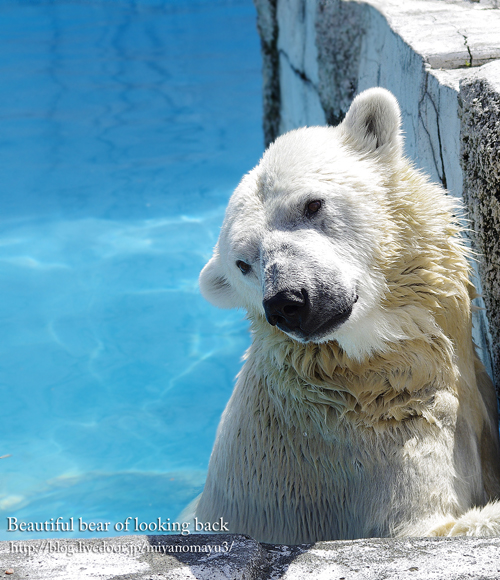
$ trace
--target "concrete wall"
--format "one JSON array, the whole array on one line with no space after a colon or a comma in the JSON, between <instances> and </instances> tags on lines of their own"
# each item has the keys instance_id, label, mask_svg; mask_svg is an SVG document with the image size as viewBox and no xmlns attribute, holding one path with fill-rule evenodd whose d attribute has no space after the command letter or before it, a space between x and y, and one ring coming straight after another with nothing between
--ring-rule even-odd
<instances>
[{"instance_id":1,"label":"concrete wall","mask_svg":"<svg viewBox=\"0 0 500 580\"><path fill-rule=\"evenodd\" d=\"M451 194L465 200L473 228L469 239L478 255L475 284L485 297L476 304L484 309L476 313L474 337L484 363L498 386L500 382L500 248L498 242L500 223L500 0L424 0L255 0L264 56L264 123L266 144L284 132L303 125L338 124L343 118L354 96L369 87L382 86L393 92L400 102L407 153L417 165L446 187Z\"/></svg>"}]
</instances>

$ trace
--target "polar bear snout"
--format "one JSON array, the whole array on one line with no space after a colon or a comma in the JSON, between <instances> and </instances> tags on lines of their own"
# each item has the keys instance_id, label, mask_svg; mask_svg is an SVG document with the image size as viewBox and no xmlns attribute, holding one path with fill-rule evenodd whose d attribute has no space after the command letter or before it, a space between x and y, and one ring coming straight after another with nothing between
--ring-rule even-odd
<instances>
[{"instance_id":1,"label":"polar bear snout","mask_svg":"<svg viewBox=\"0 0 500 580\"><path fill-rule=\"evenodd\" d=\"M306 290L296 291L286 291L281 291L268 298L264 299L263 304L267 321L273 326L277 326L286 333L301 328L301 325L307 321L310 309L310 304Z\"/></svg>"},{"instance_id":2,"label":"polar bear snout","mask_svg":"<svg viewBox=\"0 0 500 580\"><path fill-rule=\"evenodd\" d=\"M310 293L305 288L298 290L288 290L280 291L271 296L267 296L263 301L263 306L268 323L302 342L319 342L348 320L358 299L358 295L354 293L343 292L327 295L323 293L318 294L313 291L313 299L310 298Z\"/></svg>"}]
</instances>

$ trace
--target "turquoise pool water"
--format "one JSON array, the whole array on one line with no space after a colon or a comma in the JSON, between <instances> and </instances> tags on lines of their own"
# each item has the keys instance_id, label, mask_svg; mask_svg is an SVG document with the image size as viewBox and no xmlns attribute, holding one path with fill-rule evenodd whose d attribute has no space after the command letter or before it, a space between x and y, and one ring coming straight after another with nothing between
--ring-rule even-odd
<instances>
[{"instance_id":1,"label":"turquoise pool water","mask_svg":"<svg viewBox=\"0 0 500 580\"><path fill-rule=\"evenodd\" d=\"M200 298L196 276L211 253L231 190L262 154L260 53L252 0L32 0L3 0L0 6L1 133L0 248L0 390L1 394L0 483L0 539L118 535L113 526L129 517L145 522L175 520L181 509L201 491L219 417L230 394L248 338L242 313L216 310ZM8 517L27 522L74 521L74 532L8 532ZM78 530L79 521L109 523L108 533Z\"/></svg>"}]
</instances>

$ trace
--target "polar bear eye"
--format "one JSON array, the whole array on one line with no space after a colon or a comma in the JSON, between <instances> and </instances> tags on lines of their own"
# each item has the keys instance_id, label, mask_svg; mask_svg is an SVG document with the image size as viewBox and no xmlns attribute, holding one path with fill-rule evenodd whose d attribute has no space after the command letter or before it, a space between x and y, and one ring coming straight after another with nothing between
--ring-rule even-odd
<instances>
[{"instance_id":1,"label":"polar bear eye","mask_svg":"<svg viewBox=\"0 0 500 580\"><path fill-rule=\"evenodd\" d=\"M236 263L237 267L240 269L243 274L247 274L250 272L251 268L252 267L248 264L240 260L239 259Z\"/></svg>"},{"instance_id":2,"label":"polar bear eye","mask_svg":"<svg viewBox=\"0 0 500 580\"><path fill-rule=\"evenodd\" d=\"M322 205L321 201L319 200L315 200L310 202L306 205L306 214L308 217L312 215L313 214L318 212Z\"/></svg>"}]
</instances>

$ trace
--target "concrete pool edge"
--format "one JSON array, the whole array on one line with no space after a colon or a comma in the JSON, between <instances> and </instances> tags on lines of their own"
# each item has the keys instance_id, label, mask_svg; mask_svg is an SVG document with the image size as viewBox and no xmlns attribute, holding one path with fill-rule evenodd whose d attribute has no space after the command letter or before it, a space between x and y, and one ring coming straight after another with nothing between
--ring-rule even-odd
<instances>
[{"instance_id":1,"label":"concrete pool edge","mask_svg":"<svg viewBox=\"0 0 500 580\"><path fill-rule=\"evenodd\" d=\"M309 578L354 579L425 579L456 580L464 578L494 579L500 577L500 538L441 538L369 539L321 542L315 544L292 546L261 544L246 536L226 534L201 535L128 536L86 539L22 540L0 542L0 575L14 579L53 580L60 578L140 579L153 578L213 580L230 578L252 580L283 578L290 580Z\"/></svg>"}]
</instances>

